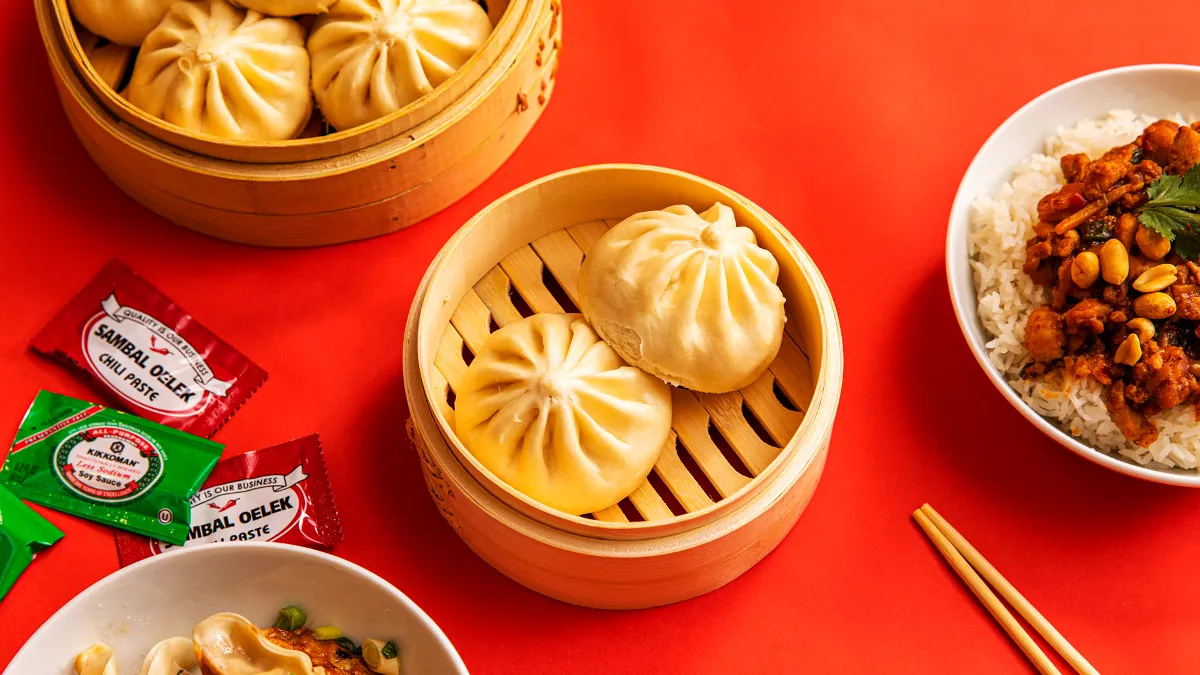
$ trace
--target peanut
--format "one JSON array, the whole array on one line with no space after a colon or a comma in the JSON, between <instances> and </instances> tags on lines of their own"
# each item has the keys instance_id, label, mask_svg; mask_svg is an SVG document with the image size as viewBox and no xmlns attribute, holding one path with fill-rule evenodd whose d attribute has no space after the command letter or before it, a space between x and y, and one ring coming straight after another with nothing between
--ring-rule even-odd
<instances>
[{"instance_id":1,"label":"peanut","mask_svg":"<svg viewBox=\"0 0 1200 675\"><path fill-rule=\"evenodd\" d=\"M1133 302L1134 311L1139 316L1150 319L1164 319L1173 315L1176 310L1176 304L1171 296L1161 292L1153 292L1136 298Z\"/></svg>"},{"instance_id":2,"label":"peanut","mask_svg":"<svg viewBox=\"0 0 1200 675\"><path fill-rule=\"evenodd\" d=\"M1138 317L1130 320L1126 323L1127 328L1137 335L1141 343L1146 343L1153 339L1156 331L1154 325L1149 319L1142 317Z\"/></svg>"},{"instance_id":3,"label":"peanut","mask_svg":"<svg viewBox=\"0 0 1200 675\"><path fill-rule=\"evenodd\" d=\"M1072 279L1076 286L1082 289L1087 289L1094 285L1100 275L1100 261L1096 254L1090 251L1085 251L1076 256L1072 265L1071 272Z\"/></svg>"},{"instance_id":4,"label":"peanut","mask_svg":"<svg viewBox=\"0 0 1200 675\"><path fill-rule=\"evenodd\" d=\"M1144 256L1153 260L1160 260L1166 256L1171 250L1171 242L1157 232L1148 228L1143 224L1139 224L1135 239L1139 249Z\"/></svg>"},{"instance_id":5,"label":"peanut","mask_svg":"<svg viewBox=\"0 0 1200 675\"><path fill-rule=\"evenodd\" d=\"M1178 279L1177 268L1172 264L1161 264L1144 271L1135 280L1132 285L1133 289L1139 292L1148 293L1162 290L1175 283Z\"/></svg>"},{"instance_id":6,"label":"peanut","mask_svg":"<svg viewBox=\"0 0 1200 675\"><path fill-rule=\"evenodd\" d=\"M1130 366L1135 365L1140 359L1142 355L1142 351L1138 335L1130 334L1118 347L1114 356L1114 362Z\"/></svg>"},{"instance_id":7,"label":"peanut","mask_svg":"<svg viewBox=\"0 0 1200 675\"><path fill-rule=\"evenodd\" d=\"M1129 272L1129 262L1128 253L1121 241L1114 239L1110 239L1101 248L1099 258L1102 278L1107 282L1114 285L1119 285L1125 281Z\"/></svg>"}]
</instances>

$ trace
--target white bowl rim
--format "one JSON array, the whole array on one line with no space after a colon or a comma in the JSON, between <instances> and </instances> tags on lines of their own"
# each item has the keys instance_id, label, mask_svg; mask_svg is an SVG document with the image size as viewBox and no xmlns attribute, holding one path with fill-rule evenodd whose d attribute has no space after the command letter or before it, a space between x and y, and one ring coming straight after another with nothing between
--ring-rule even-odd
<instances>
[{"instance_id":1,"label":"white bowl rim","mask_svg":"<svg viewBox=\"0 0 1200 675\"><path fill-rule=\"evenodd\" d=\"M267 542L240 542L232 546L201 546L176 550L169 554L150 557L118 570L100 579L78 594L58 610L35 631L13 657L12 663L18 662L23 653L33 645L42 632L51 633L70 611L80 605L90 602L90 592L104 584L138 574L143 568L168 563L172 560L186 556L228 555L230 551L260 551L279 552L300 558L311 558L376 584L407 608L418 621L432 634L461 673L469 673L460 656L440 627L413 601L388 581L361 566L326 552L310 549L295 545Z\"/></svg>"},{"instance_id":2,"label":"white bowl rim","mask_svg":"<svg viewBox=\"0 0 1200 675\"><path fill-rule=\"evenodd\" d=\"M961 181L951 208L946 237L946 277L952 305L962 334L977 362L995 387L1015 409L1042 432L1078 455L1117 472L1152 482L1189 487L1200 487L1200 470L1190 475L1139 465L1108 454L1079 441L1032 410L1017 394L987 357L982 344L977 344L970 335L968 324L978 322L977 307L963 305L955 295L956 284L951 265L952 258L961 257L964 253L953 248L954 225L961 213L966 214L971 204L979 195L965 193L968 180L974 172L981 171L982 159L998 144L1004 132L1031 109L1060 92L1092 81L1129 73L1144 72L1181 71L1200 73L1200 66L1164 63L1125 66L1095 72L1058 85L1034 98L1009 116L989 137L973 158Z\"/></svg>"}]
</instances>

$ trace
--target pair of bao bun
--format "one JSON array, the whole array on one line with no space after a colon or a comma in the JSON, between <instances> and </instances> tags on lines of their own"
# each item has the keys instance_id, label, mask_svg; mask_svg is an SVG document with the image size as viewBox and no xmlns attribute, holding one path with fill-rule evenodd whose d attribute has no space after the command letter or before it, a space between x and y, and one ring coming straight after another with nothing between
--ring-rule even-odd
<instances>
[{"instance_id":1,"label":"pair of bao bun","mask_svg":"<svg viewBox=\"0 0 1200 675\"><path fill-rule=\"evenodd\" d=\"M669 437L672 413L670 384L712 394L734 391L753 383L772 363L783 339L785 299L777 284L779 267L771 253L758 246L752 230L737 225L732 209L719 203L699 215L686 205L636 214L612 228L599 239L584 261L577 288L583 314L537 314L493 331L468 368L455 394L455 431L462 443L489 471L521 493L552 508L574 515L597 512L619 503L647 478Z\"/></svg>"},{"instance_id":2,"label":"pair of bao bun","mask_svg":"<svg viewBox=\"0 0 1200 675\"><path fill-rule=\"evenodd\" d=\"M475 0L237 0L236 5L224 0L69 0L73 14L87 29L120 45L141 46L126 94L131 103L150 114L189 131L235 140L272 141L295 138L304 130L311 114L314 95L326 123L343 131L387 115L423 97L455 73L480 49L493 29L486 13ZM319 14L309 34L292 16Z\"/></svg>"}]
</instances>

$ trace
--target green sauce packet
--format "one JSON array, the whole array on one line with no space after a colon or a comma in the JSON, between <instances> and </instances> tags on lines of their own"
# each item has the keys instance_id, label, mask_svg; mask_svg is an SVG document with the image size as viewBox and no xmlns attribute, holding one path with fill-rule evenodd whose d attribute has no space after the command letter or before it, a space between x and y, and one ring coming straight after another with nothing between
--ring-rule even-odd
<instances>
[{"instance_id":1,"label":"green sauce packet","mask_svg":"<svg viewBox=\"0 0 1200 675\"><path fill-rule=\"evenodd\" d=\"M186 541L190 520L190 499L199 489L220 457L224 445L130 415L44 390L37 395L21 423L6 462L0 472L0 485L26 500L64 512L179 545Z\"/></svg>"},{"instance_id":2,"label":"green sauce packet","mask_svg":"<svg viewBox=\"0 0 1200 675\"><path fill-rule=\"evenodd\" d=\"M31 563L36 551L49 547L63 537L63 533L52 524L23 503L7 489L0 487L0 599L3 599L16 580Z\"/></svg>"}]
</instances>

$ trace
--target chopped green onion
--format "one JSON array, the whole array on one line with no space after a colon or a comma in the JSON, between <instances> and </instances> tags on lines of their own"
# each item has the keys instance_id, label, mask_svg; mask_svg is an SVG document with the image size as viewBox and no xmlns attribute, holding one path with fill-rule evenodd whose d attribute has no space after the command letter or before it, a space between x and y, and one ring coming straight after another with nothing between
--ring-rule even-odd
<instances>
[{"instance_id":1,"label":"chopped green onion","mask_svg":"<svg viewBox=\"0 0 1200 675\"><path fill-rule=\"evenodd\" d=\"M315 639L324 641L329 640L335 640L342 637L342 633L338 627L334 626L322 626L313 629L312 634Z\"/></svg>"},{"instance_id":2,"label":"chopped green onion","mask_svg":"<svg viewBox=\"0 0 1200 675\"><path fill-rule=\"evenodd\" d=\"M273 627L289 630L295 630L303 626L307 620L307 615L303 610L295 606L288 606L279 610Z\"/></svg>"},{"instance_id":3,"label":"chopped green onion","mask_svg":"<svg viewBox=\"0 0 1200 675\"><path fill-rule=\"evenodd\" d=\"M381 651L381 654L384 659L391 659L397 657L398 651L394 642L388 641Z\"/></svg>"},{"instance_id":4,"label":"chopped green onion","mask_svg":"<svg viewBox=\"0 0 1200 675\"><path fill-rule=\"evenodd\" d=\"M355 644L350 638L344 637L336 638L336 643L343 649L357 656L362 654L361 647Z\"/></svg>"}]
</instances>

